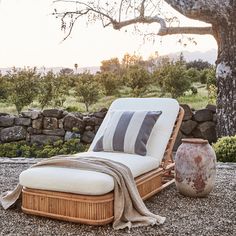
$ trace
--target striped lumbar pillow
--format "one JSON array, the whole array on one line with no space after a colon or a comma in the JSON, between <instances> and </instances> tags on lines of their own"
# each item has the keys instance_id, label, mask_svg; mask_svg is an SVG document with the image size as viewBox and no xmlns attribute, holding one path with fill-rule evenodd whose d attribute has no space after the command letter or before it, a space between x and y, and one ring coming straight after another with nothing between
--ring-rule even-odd
<instances>
[{"instance_id":1,"label":"striped lumbar pillow","mask_svg":"<svg viewBox=\"0 0 236 236\"><path fill-rule=\"evenodd\" d=\"M115 151L141 155L144 156L147 152L146 145L152 130L157 120L162 112L160 111L122 111L114 111L111 113L111 117L103 134L94 147L93 151Z\"/></svg>"}]
</instances>

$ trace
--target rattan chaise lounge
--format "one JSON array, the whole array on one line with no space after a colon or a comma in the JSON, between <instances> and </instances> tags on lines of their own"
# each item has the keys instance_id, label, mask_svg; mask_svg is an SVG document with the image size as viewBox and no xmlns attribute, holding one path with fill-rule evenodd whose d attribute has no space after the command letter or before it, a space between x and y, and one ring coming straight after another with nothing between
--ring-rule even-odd
<instances>
[{"instance_id":1,"label":"rattan chaise lounge","mask_svg":"<svg viewBox=\"0 0 236 236\"><path fill-rule=\"evenodd\" d=\"M100 157L120 162L128 166L133 174L140 194L144 200L152 196L174 182L173 174L174 166L174 162L172 158L172 150L183 118L184 112L176 100L165 98L121 98L113 102L89 149L88 152L74 155L77 156L91 156ZM113 196L114 182L111 176L101 173L90 171L48 166L29 169L21 173L20 178L20 184L24 186L22 197L22 210L26 213L63 220L94 225L100 225L109 223L113 221ZM134 111L139 110L162 111L161 115L158 119L152 131L147 143L147 155L145 156L116 152L93 152L94 147L106 128L108 122L113 111L118 110Z\"/></svg>"}]
</instances>

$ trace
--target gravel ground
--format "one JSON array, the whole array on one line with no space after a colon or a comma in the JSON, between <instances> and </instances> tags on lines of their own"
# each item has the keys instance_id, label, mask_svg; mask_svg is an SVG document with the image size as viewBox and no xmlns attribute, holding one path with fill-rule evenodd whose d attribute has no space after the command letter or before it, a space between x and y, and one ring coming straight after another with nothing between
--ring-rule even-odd
<instances>
[{"instance_id":1,"label":"gravel ground","mask_svg":"<svg viewBox=\"0 0 236 236\"><path fill-rule=\"evenodd\" d=\"M5 211L0 206L0 235L81 235L79 236L104 235L115 236L122 235L137 236L154 235L171 236L184 235L199 236L203 235L218 236L236 236L236 164L226 164L218 163L217 168L217 178L215 188L207 198L199 198L195 199L182 196L176 190L175 186L173 185L163 191L145 202L148 208L154 213L159 214L167 218L166 222L161 226L143 227L127 230L114 231L110 225L98 227L64 222L28 215L22 213L19 205L15 208ZM36 160L32 159L28 160L22 159L12 159L0 158L0 192L6 191L12 189L17 183L20 172L28 168Z\"/></svg>"}]
</instances>

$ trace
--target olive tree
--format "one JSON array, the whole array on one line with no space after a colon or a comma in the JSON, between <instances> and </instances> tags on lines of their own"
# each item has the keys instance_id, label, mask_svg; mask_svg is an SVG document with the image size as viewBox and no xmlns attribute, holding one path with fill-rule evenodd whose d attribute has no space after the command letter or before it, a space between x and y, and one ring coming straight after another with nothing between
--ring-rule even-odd
<instances>
[{"instance_id":1,"label":"olive tree","mask_svg":"<svg viewBox=\"0 0 236 236\"><path fill-rule=\"evenodd\" d=\"M0 73L0 100L6 100L7 98L7 88L6 77L1 75L1 71Z\"/></svg>"},{"instance_id":2,"label":"olive tree","mask_svg":"<svg viewBox=\"0 0 236 236\"><path fill-rule=\"evenodd\" d=\"M138 97L142 96L145 91L147 90L148 86L151 82L151 77L149 72L142 67L138 65L132 65L126 70L126 74L124 75L126 84L132 89L132 95L136 97Z\"/></svg>"},{"instance_id":3,"label":"olive tree","mask_svg":"<svg viewBox=\"0 0 236 236\"><path fill-rule=\"evenodd\" d=\"M96 75L97 82L101 85L103 89L106 96L117 95L118 93L118 89L120 85L120 80L117 75L113 72L103 72L101 73Z\"/></svg>"},{"instance_id":4,"label":"olive tree","mask_svg":"<svg viewBox=\"0 0 236 236\"><path fill-rule=\"evenodd\" d=\"M105 72L112 72L116 74L120 74L120 71L121 67L120 69L121 66L118 58L116 57L114 58L109 58L111 59L101 61L101 64L100 69L102 73Z\"/></svg>"},{"instance_id":5,"label":"olive tree","mask_svg":"<svg viewBox=\"0 0 236 236\"><path fill-rule=\"evenodd\" d=\"M19 114L25 106L27 106L31 104L36 97L38 93L38 89L37 85L38 83L39 75L36 70L36 68L31 69L31 68L24 69L20 70L20 69L13 68L7 73L6 77L7 91L7 97L10 102L14 104L18 113Z\"/></svg>"},{"instance_id":6,"label":"olive tree","mask_svg":"<svg viewBox=\"0 0 236 236\"><path fill-rule=\"evenodd\" d=\"M218 136L235 135L236 131L236 36L236 0L169 0L118 0L102 1L98 0L84 1L76 1L57 0L60 4L61 9L57 9L54 14L61 19L62 25L62 29L68 29L68 36L71 32L75 23L83 17L88 17L87 20L93 22L97 20L101 21L104 27L111 26L116 30L120 30L124 27L140 23L147 24L151 24L155 23L159 25L153 33L161 36L177 34L189 34L212 35L215 39L218 45L218 55L216 63L217 93L217 130ZM201 27L193 26L183 26L179 24L172 24L177 17L176 11L190 19L198 20L209 24ZM166 9L163 4L177 10L171 15L166 13Z\"/></svg>"},{"instance_id":7,"label":"olive tree","mask_svg":"<svg viewBox=\"0 0 236 236\"><path fill-rule=\"evenodd\" d=\"M93 75L86 72L86 73L81 74L77 82L75 89L76 96L78 96L78 99L79 101L84 103L86 108L87 113L89 110L89 106L96 103L97 102L99 98L100 90L99 86Z\"/></svg>"},{"instance_id":8,"label":"olive tree","mask_svg":"<svg viewBox=\"0 0 236 236\"><path fill-rule=\"evenodd\" d=\"M59 107L63 107L64 104L68 95L69 95L70 90L70 86L71 80L70 82L70 77L66 75L60 73L59 75L53 77L53 105Z\"/></svg>"},{"instance_id":9,"label":"olive tree","mask_svg":"<svg viewBox=\"0 0 236 236\"><path fill-rule=\"evenodd\" d=\"M171 62L158 69L153 73L155 78L156 78L158 83L162 89L163 93L170 93L172 98L177 98L183 95L187 91L191 88L191 80L189 76L185 66L181 62L177 61L178 62Z\"/></svg>"},{"instance_id":10,"label":"olive tree","mask_svg":"<svg viewBox=\"0 0 236 236\"><path fill-rule=\"evenodd\" d=\"M52 71L49 71L46 75L41 77L39 81L39 88L38 101L40 105L42 110L47 106L50 105L53 99L54 95L54 84L55 76Z\"/></svg>"}]
</instances>

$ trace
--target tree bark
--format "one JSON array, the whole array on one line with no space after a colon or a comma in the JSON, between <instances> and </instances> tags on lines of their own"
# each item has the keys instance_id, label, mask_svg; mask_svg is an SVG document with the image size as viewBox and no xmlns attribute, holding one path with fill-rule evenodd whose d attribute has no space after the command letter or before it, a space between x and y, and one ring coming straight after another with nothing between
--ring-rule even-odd
<instances>
[{"instance_id":1,"label":"tree bark","mask_svg":"<svg viewBox=\"0 0 236 236\"><path fill-rule=\"evenodd\" d=\"M205 1L201 0L197 1L193 0L184 0L180 1L176 0L164 0L179 12L188 17L194 19L198 19L212 24L213 34L217 41L218 45L218 55L216 63L217 98L217 137L236 135L236 16L236 0L224 0L226 1L214 0Z\"/></svg>"},{"instance_id":2,"label":"tree bark","mask_svg":"<svg viewBox=\"0 0 236 236\"><path fill-rule=\"evenodd\" d=\"M215 32L215 37L217 41L218 45L218 57L216 63L216 69L217 93L217 137L228 136L232 136L236 134L236 18L232 15L231 19L227 22L219 22L213 29Z\"/></svg>"}]
</instances>

